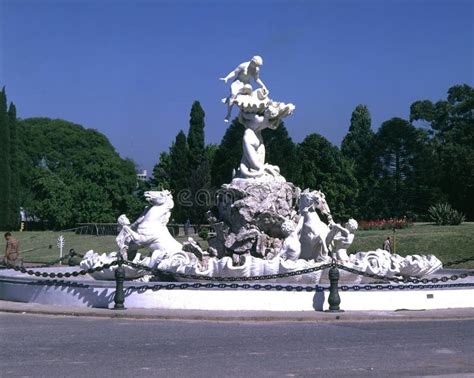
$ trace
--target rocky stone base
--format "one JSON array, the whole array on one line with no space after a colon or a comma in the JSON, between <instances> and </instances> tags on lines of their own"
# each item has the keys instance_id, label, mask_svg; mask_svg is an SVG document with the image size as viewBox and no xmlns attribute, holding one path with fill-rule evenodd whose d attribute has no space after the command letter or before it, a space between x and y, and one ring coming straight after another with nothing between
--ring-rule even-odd
<instances>
[{"instance_id":1,"label":"rocky stone base","mask_svg":"<svg viewBox=\"0 0 474 378\"><path fill-rule=\"evenodd\" d=\"M284 221L291 221L297 224L299 217L297 212L298 206L298 200L301 190L292 183L258 179L259 180L234 178L230 184L223 185L219 191L217 201L217 206L209 217L209 221L213 226L216 232L216 237L209 239L209 253L219 257L246 254L267 259L275 256L281 248L284 237L281 227Z\"/></svg>"}]
</instances>

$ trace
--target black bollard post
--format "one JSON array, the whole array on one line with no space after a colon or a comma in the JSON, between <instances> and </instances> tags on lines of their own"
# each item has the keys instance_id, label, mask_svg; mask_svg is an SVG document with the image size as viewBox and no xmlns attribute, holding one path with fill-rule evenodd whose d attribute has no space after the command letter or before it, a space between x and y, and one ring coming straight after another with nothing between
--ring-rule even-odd
<instances>
[{"instance_id":1,"label":"black bollard post","mask_svg":"<svg viewBox=\"0 0 474 378\"><path fill-rule=\"evenodd\" d=\"M68 264L70 266L74 266L73 259L72 261L73 257L77 254L76 253L74 249L70 249L69 251L69 255Z\"/></svg>"},{"instance_id":2,"label":"black bollard post","mask_svg":"<svg viewBox=\"0 0 474 378\"><path fill-rule=\"evenodd\" d=\"M115 271L116 287L114 298L115 303L114 308L116 310L122 310L126 309L124 305L125 298L124 294L124 290L123 286L125 278L125 271L122 265L123 259L121 252L119 252L117 257L118 259L118 266Z\"/></svg>"},{"instance_id":3,"label":"black bollard post","mask_svg":"<svg viewBox=\"0 0 474 378\"><path fill-rule=\"evenodd\" d=\"M328 299L329 307L328 312L343 312L339 306L341 301L338 290L339 272L335 264L333 264L328 274L330 282L330 291Z\"/></svg>"}]
</instances>

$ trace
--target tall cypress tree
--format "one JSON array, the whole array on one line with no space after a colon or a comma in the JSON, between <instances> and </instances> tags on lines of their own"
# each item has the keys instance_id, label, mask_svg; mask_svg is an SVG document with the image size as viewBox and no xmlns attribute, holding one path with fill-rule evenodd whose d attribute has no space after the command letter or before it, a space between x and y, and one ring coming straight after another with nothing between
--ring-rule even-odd
<instances>
[{"instance_id":1,"label":"tall cypress tree","mask_svg":"<svg viewBox=\"0 0 474 378\"><path fill-rule=\"evenodd\" d=\"M182 130L180 130L176 137L175 141L170 149L170 185L175 201L175 206L173 214L176 218L176 221L183 222L187 218L188 212L188 208L192 205L190 192L183 194L181 191L188 190L189 162L189 151L186 136Z\"/></svg>"},{"instance_id":2,"label":"tall cypress tree","mask_svg":"<svg viewBox=\"0 0 474 378\"><path fill-rule=\"evenodd\" d=\"M366 155L368 148L370 148L374 134L371 128L371 117L368 109L366 105L359 104L352 113L350 126L348 134L344 138L342 142L341 151L345 156L357 162L358 162L360 158Z\"/></svg>"},{"instance_id":3,"label":"tall cypress tree","mask_svg":"<svg viewBox=\"0 0 474 378\"><path fill-rule=\"evenodd\" d=\"M7 111L7 102L5 89L4 87L0 93L0 170L0 199L1 203L0 212L0 229L5 230L9 228L10 218L10 172L10 129Z\"/></svg>"},{"instance_id":4,"label":"tall cypress tree","mask_svg":"<svg viewBox=\"0 0 474 378\"><path fill-rule=\"evenodd\" d=\"M11 175L10 184L10 227L14 229L18 229L19 217L19 209L20 205L19 201L20 183L19 167L18 138L17 131L16 108L12 101L8 111L8 118L10 130L10 171Z\"/></svg>"},{"instance_id":5,"label":"tall cypress tree","mask_svg":"<svg viewBox=\"0 0 474 378\"><path fill-rule=\"evenodd\" d=\"M189 174L188 185L191 192L193 205L189 208L188 215L193 223L200 223L204 221L204 214L208 208L210 201L206 200L212 198L209 191L211 182L210 176L211 164L206 153L205 138L205 134L204 130L205 126L205 113L200 104L199 101L195 101L192 106L190 114L190 125L187 139L189 151Z\"/></svg>"},{"instance_id":6,"label":"tall cypress tree","mask_svg":"<svg viewBox=\"0 0 474 378\"><path fill-rule=\"evenodd\" d=\"M190 114L190 128L189 126L187 141L190 155L189 160L190 165L189 168L193 170L197 169L197 168L204 158L205 148L205 140L204 131L205 123L204 121L205 113L201 106L199 101L195 101L192 106Z\"/></svg>"}]
</instances>

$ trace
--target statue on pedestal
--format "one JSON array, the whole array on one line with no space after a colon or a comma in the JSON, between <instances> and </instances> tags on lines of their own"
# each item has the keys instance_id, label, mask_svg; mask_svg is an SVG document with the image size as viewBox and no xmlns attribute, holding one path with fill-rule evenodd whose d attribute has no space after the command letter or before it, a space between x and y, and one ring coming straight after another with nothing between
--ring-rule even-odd
<instances>
[{"instance_id":1,"label":"statue on pedestal","mask_svg":"<svg viewBox=\"0 0 474 378\"><path fill-rule=\"evenodd\" d=\"M167 226L174 203L170 191L144 193L150 205L132 225L125 215L119 216L120 233L116 240L120 251L136 264L172 273L181 273L205 277L246 277L282 273L317 267L331 262L330 251L334 260L364 272L386 275L422 276L441 268L441 263L435 256L397 256L381 250L357 253L348 256L347 250L354 240L354 234L358 223L352 219L343 225L334 222L324 193L318 190L302 190L281 176L279 167L266 162L266 153L262 133L264 129L278 129L282 119L292 114L296 108L293 104L274 101L268 97L269 91L260 78L261 57L255 55L251 60L243 63L221 80L225 82L233 78L230 95L222 101L228 106L225 121L229 121L234 104L239 108L238 120L245 128L243 139L243 155L230 183L222 185L216 197L216 206L208 213L208 220L215 234L208 239L208 252L192 239L180 243L171 236ZM116 260L117 253L99 255L89 250L80 265L85 269ZM309 283L314 284L320 282L322 271L316 271L286 278L290 282ZM146 274L145 270L134 271L130 266L127 276L135 277ZM113 277L110 271L93 273L97 277ZM143 258L136 250L147 247L149 255ZM348 275L359 283L361 277ZM250 81L255 81L258 87L254 89Z\"/></svg>"},{"instance_id":2,"label":"statue on pedestal","mask_svg":"<svg viewBox=\"0 0 474 378\"><path fill-rule=\"evenodd\" d=\"M292 114L295 108L294 104L287 104L271 100L268 96L269 92L261 80L259 73L264 60L259 56L255 56L249 61L241 64L221 81L227 82L231 77L236 77L231 86L231 95L222 101L228 105L228 110L225 121L229 121L233 105L237 105L239 109L239 122L246 127L243 142L243 155L240 166L234 177L241 178L265 179L280 181L286 181L280 174L279 167L265 163L265 148L261 134L265 128L276 129L282 118ZM254 91L249 81L253 78L260 87Z\"/></svg>"}]
</instances>

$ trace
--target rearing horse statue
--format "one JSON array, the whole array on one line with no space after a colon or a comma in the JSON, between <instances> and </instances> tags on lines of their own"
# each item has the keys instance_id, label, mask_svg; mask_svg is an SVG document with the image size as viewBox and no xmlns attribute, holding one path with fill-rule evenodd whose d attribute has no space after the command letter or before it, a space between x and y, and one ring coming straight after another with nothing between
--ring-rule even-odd
<instances>
[{"instance_id":1,"label":"rearing horse statue","mask_svg":"<svg viewBox=\"0 0 474 378\"><path fill-rule=\"evenodd\" d=\"M173 238L168 229L167 226L174 204L172 196L168 190L163 191L148 191L144 193L145 197L151 206L146 208L139 218L132 224L124 214L119 217L118 222L122 228L116 240L119 250L128 249L128 260L133 259L138 248L147 247L153 252L159 251L164 255L169 255L182 251L182 245Z\"/></svg>"},{"instance_id":2,"label":"rearing horse statue","mask_svg":"<svg viewBox=\"0 0 474 378\"><path fill-rule=\"evenodd\" d=\"M300 258L308 260L313 259L316 261L326 261L329 259L328 254L328 247L326 241L327 236L330 230L329 226L322 221L319 217L316 209L320 210L323 214L328 215L328 219L331 225L333 222L328 205L326 201L324 193L320 191L310 191L307 189L300 194L300 210L302 226L300 237L301 249L301 253Z\"/></svg>"}]
</instances>

